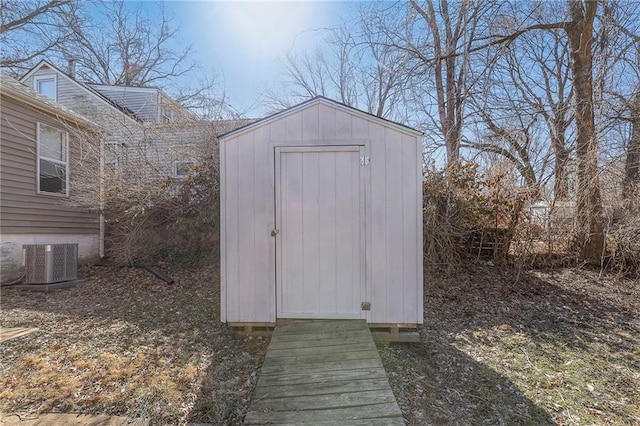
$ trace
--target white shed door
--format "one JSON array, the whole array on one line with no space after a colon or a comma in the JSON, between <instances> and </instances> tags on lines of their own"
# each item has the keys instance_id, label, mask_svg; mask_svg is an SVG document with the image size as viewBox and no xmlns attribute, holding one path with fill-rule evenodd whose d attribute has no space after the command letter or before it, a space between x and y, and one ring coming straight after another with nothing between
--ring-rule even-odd
<instances>
[{"instance_id":1,"label":"white shed door","mask_svg":"<svg viewBox=\"0 0 640 426\"><path fill-rule=\"evenodd\" d=\"M276 182L276 217L278 232L276 240L277 264L277 313L279 318L360 318L364 275L364 192L361 177L360 159L365 152L362 146L331 146L327 147L278 147L275 152Z\"/></svg>"}]
</instances>

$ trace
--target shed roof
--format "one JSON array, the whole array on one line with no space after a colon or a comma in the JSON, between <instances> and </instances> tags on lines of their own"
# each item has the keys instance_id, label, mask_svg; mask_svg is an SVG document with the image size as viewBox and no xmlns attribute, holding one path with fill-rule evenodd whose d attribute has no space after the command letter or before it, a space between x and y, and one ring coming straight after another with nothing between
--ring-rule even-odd
<instances>
[{"instance_id":1,"label":"shed roof","mask_svg":"<svg viewBox=\"0 0 640 426\"><path fill-rule=\"evenodd\" d=\"M68 121L91 127L100 127L99 125L91 121L85 117L67 108L60 104L28 87L17 80L0 72L0 93L4 96L8 96L28 104L33 107L50 114L58 116Z\"/></svg>"},{"instance_id":2,"label":"shed roof","mask_svg":"<svg viewBox=\"0 0 640 426\"><path fill-rule=\"evenodd\" d=\"M374 121L380 121L395 128L400 131L411 134L415 136L423 136L423 133L411 127L383 118L374 115L323 96L316 96L316 97L253 122L244 126L222 134L218 136L218 140L223 140L233 136L237 136L271 122L277 120L315 105L322 104L351 113L367 120Z\"/></svg>"}]
</instances>

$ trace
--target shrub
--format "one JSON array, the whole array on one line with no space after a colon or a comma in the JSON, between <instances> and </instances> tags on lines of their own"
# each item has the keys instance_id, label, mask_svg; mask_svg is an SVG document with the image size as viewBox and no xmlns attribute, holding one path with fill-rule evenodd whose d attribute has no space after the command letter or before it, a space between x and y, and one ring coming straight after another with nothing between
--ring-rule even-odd
<instances>
[{"instance_id":1,"label":"shrub","mask_svg":"<svg viewBox=\"0 0 640 426\"><path fill-rule=\"evenodd\" d=\"M439 170L432 166L425 173L423 184L423 203L425 262L428 266L457 263L463 258L473 257L503 261L509 252L513 238L521 221L521 214L524 203L531 194L512 183L512 176L507 172L479 173L479 164L467 162Z\"/></svg>"}]
</instances>

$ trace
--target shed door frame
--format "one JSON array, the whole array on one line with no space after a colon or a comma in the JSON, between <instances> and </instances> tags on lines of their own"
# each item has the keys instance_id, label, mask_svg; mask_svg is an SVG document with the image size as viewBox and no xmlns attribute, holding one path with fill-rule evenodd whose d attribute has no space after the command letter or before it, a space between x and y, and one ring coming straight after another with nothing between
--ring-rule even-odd
<instances>
[{"instance_id":1,"label":"shed door frame","mask_svg":"<svg viewBox=\"0 0 640 426\"><path fill-rule=\"evenodd\" d=\"M370 286L369 265L370 248L368 242L370 241L369 210L370 202L369 198L370 166L368 168L369 142L360 140L336 141L332 143L327 141L322 141L317 144L294 145L290 143L280 144L271 144L270 149L273 154L273 172L274 208L274 230L280 230L282 223L280 204L281 198L280 177L281 163L281 153L328 152L345 151L358 152L360 157L367 159L366 166L361 164L359 189L360 199L360 233L360 295L363 301L370 301ZM276 318L283 318L283 313L281 300L282 290L282 262L283 256L280 235L276 233L274 240L276 254L275 259L275 277L274 299L276 310ZM361 311L353 317L370 321L370 311ZM296 317L287 314L287 318ZM302 314L300 318L306 318Z\"/></svg>"}]
</instances>

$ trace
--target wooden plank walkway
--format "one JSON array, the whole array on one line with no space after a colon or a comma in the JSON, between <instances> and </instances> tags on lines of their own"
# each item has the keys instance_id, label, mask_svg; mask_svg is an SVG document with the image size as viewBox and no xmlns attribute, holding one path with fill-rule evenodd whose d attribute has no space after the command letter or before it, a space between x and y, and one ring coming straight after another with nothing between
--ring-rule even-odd
<instances>
[{"instance_id":1,"label":"wooden plank walkway","mask_svg":"<svg viewBox=\"0 0 640 426\"><path fill-rule=\"evenodd\" d=\"M404 425L403 417L392 392L383 366L367 325L363 320L346 321L323 321L278 325L274 331L244 425L262 424L294 425L303 424L378 425Z\"/></svg>"}]
</instances>

